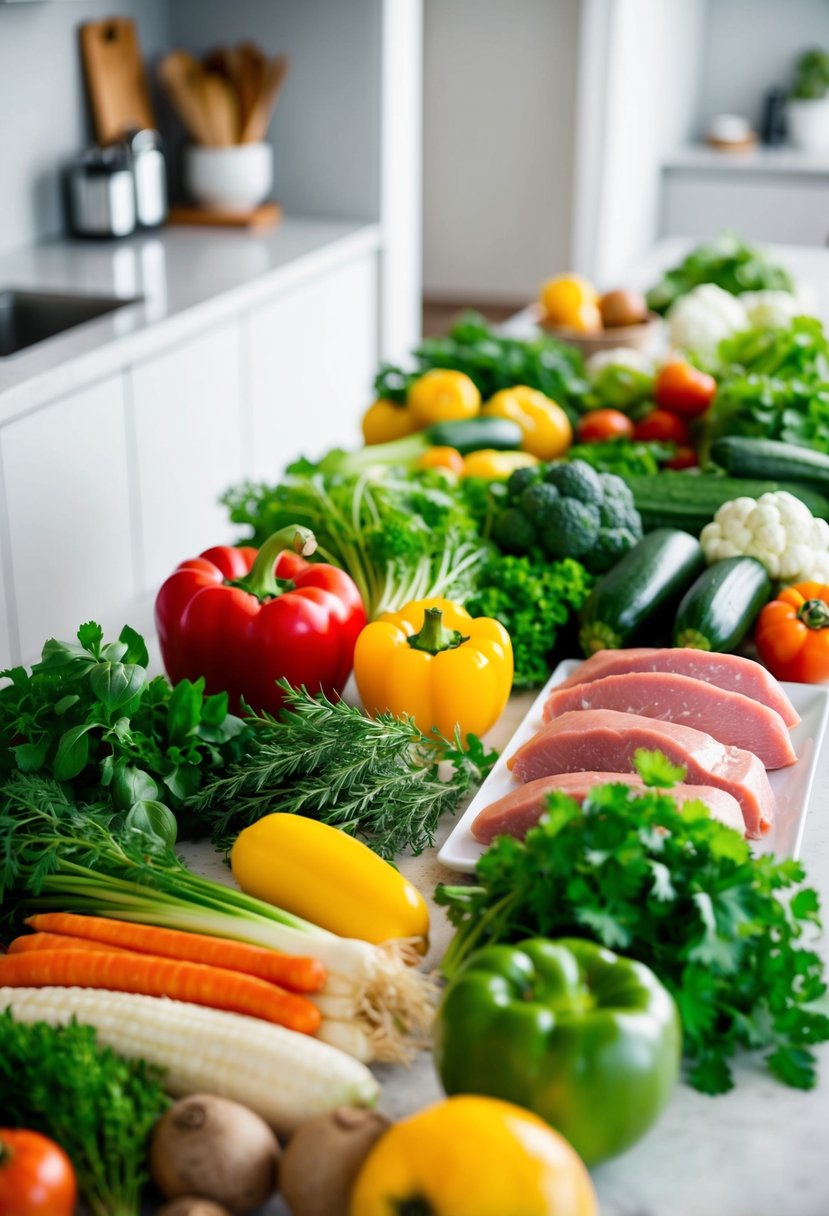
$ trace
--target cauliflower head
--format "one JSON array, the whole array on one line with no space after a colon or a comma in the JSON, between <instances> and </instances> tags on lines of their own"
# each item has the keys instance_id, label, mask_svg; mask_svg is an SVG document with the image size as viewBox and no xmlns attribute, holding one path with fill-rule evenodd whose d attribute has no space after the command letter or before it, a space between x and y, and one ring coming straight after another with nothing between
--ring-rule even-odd
<instances>
[{"instance_id":1,"label":"cauliflower head","mask_svg":"<svg viewBox=\"0 0 829 1216\"><path fill-rule=\"evenodd\" d=\"M671 346L712 358L716 355L720 342L735 333L748 328L749 324L745 307L740 297L735 296L713 284L702 284L679 298L672 306L667 316L669 341Z\"/></svg>"},{"instance_id":2,"label":"cauliflower head","mask_svg":"<svg viewBox=\"0 0 829 1216\"><path fill-rule=\"evenodd\" d=\"M772 578L786 582L813 580L825 583L829 578L829 522L814 517L804 503L787 491L766 492L757 500L747 497L740 497L723 504L717 511L713 521L703 528L700 539L708 563L736 556L751 556L761 561Z\"/></svg>"}]
</instances>

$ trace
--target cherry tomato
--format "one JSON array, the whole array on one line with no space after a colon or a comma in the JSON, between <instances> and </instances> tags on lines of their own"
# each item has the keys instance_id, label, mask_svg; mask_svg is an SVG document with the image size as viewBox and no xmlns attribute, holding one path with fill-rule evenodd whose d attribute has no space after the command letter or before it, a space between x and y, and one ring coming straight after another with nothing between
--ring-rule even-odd
<instances>
[{"instance_id":1,"label":"cherry tomato","mask_svg":"<svg viewBox=\"0 0 829 1216\"><path fill-rule=\"evenodd\" d=\"M665 467L674 470L680 470L697 466L699 462L696 451L691 446L679 446L671 459L666 462Z\"/></svg>"},{"instance_id":2,"label":"cherry tomato","mask_svg":"<svg viewBox=\"0 0 829 1216\"><path fill-rule=\"evenodd\" d=\"M66 1154L55 1142L34 1131L0 1128L0 1216L72 1216L77 1198L77 1187L73 1168Z\"/></svg>"},{"instance_id":3,"label":"cherry tomato","mask_svg":"<svg viewBox=\"0 0 829 1216\"><path fill-rule=\"evenodd\" d=\"M697 417L709 407L717 389L717 383L713 377L682 361L675 361L667 364L661 369L655 383L654 395L658 405L688 419Z\"/></svg>"},{"instance_id":4,"label":"cherry tomato","mask_svg":"<svg viewBox=\"0 0 829 1216\"><path fill-rule=\"evenodd\" d=\"M610 408L603 408L590 411L581 418L577 427L578 438L583 442L592 442L615 438L633 438L634 432L634 426L630 418L621 411Z\"/></svg>"},{"instance_id":5,"label":"cherry tomato","mask_svg":"<svg viewBox=\"0 0 829 1216\"><path fill-rule=\"evenodd\" d=\"M689 428L684 419L664 409L657 408L653 410L642 419L636 426L634 432L635 439L643 441L651 441L674 442L681 446L689 445Z\"/></svg>"}]
</instances>

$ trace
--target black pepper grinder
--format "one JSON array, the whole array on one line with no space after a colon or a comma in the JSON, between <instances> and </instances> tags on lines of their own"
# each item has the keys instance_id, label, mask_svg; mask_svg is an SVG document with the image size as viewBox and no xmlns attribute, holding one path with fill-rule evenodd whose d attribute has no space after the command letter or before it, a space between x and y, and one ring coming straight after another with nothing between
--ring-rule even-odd
<instances>
[{"instance_id":1,"label":"black pepper grinder","mask_svg":"<svg viewBox=\"0 0 829 1216\"><path fill-rule=\"evenodd\" d=\"M778 146L784 143L787 135L786 114L786 91L777 86L767 90L764 96L760 134L762 142L769 146Z\"/></svg>"}]
</instances>

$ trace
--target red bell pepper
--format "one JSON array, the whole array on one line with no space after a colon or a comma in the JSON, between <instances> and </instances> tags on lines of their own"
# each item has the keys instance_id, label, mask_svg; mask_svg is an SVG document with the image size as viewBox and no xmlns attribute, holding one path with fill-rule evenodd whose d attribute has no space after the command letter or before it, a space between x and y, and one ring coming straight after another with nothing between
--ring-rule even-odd
<instances>
[{"instance_id":1,"label":"red bell pepper","mask_svg":"<svg viewBox=\"0 0 829 1216\"><path fill-rule=\"evenodd\" d=\"M309 529L297 526L278 531L259 548L214 547L181 564L160 588L155 605L155 619L165 668L171 681L204 677L207 693L228 692L232 709L238 710L241 698L253 709L277 713L284 697L274 681L285 677L292 685L331 696L341 692L351 671L356 640L367 619L357 587L348 574L332 565L305 562L304 557L316 549L316 541Z\"/></svg>"}]
</instances>

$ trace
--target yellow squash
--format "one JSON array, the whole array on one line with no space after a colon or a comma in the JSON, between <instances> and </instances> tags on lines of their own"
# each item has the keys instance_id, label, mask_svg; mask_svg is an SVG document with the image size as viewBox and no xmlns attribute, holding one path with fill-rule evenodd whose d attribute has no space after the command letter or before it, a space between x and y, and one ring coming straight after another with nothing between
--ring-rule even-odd
<instances>
[{"instance_id":1,"label":"yellow squash","mask_svg":"<svg viewBox=\"0 0 829 1216\"><path fill-rule=\"evenodd\" d=\"M556 459L563 455L572 444L573 436L572 426L566 412L554 401L539 391L523 384L496 392L480 411L483 416L505 418L516 422L521 429L523 436L522 446L524 450L545 461Z\"/></svg>"},{"instance_id":2,"label":"yellow squash","mask_svg":"<svg viewBox=\"0 0 829 1216\"><path fill-rule=\"evenodd\" d=\"M390 865L360 841L327 824L295 814L272 813L242 831L234 843L230 857L233 876L246 894L262 899L334 933L374 943L401 938L420 938L425 948L429 927L429 912L421 893Z\"/></svg>"},{"instance_id":3,"label":"yellow squash","mask_svg":"<svg viewBox=\"0 0 829 1216\"><path fill-rule=\"evenodd\" d=\"M567 1141L538 1117L514 1105L492 1098L462 1095L441 1102L396 1123L380 1137L365 1160L351 1195L349 1216L406 1216L409 1212L433 1216L600 1216L588 1171Z\"/></svg>"},{"instance_id":4,"label":"yellow squash","mask_svg":"<svg viewBox=\"0 0 829 1216\"><path fill-rule=\"evenodd\" d=\"M363 438L366 445L374 445L393 441L405 437L422 429L422 425L407 407L381 397L373 402L364 415L362 421Z\"/></svg>"},{"instance_id":5,"label":"yellow squash","mask_svg":"<svg viewBox=\"0 0 829 1216\"><path fill-rule=\"evenodd\" d=\"M407 405L413 416L418 420L421 427L440 422L467 419L476 416L480 410L481 398L478 388L468 376L456 370L432 369L412 382L407 390Z\"/></svg>"},{"instance_id":6,"label":"yellow squash","mask_svg":"<svg viewBox=\"0 0 829 1216\"><path fill-rule=\"evenodd\" d=\"M470 733L482 735L497 721L510 695L513 673L512 645L506 629L497 621L487 618L472 618L464 608L440 597L406 603L399 612L384 614L364 628L358 638L354 658L354 672L363 705L372 715L386 710L397 716L410 715L426 735L436 729L449 739L459 726L463 738Z\"/></svg>"}]
</instances>

